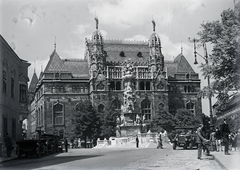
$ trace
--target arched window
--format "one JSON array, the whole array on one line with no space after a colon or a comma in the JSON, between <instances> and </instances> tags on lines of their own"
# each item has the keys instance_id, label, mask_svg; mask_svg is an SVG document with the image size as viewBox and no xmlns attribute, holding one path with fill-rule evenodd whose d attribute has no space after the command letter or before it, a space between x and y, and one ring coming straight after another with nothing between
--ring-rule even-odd
<instances>
[{"instance_id":1,"label":"arched window","mask_svg":"<svg viewBox=\"0 0 240 170\"><path fill-rule=\"evenodd\" d=\"M55 86L53 84L52 89L52 93L56 93Z\"/></svg>"},{"instance_id":2,"label":"arched window","mask_svg":"<svg viewBox=\"0 0 240 170\"><path fill-rule=\"evenodd\" d=\"M113 102L113 103L115 110L121 110L121 102L119 100L115 99Z\"/></svg>"},{"instance_id":3,"label":"arched window","mask_svg":"<svg viewBox=\"0 0 240 170\"><path fill-rule=\"evenodd\" d=\"M75 89L77 93L79 93L80 89L79 85L77 85Z\"/></svg>"},{"instance_id":4,"label":"arched window","mask_svg":"<svg viewBox=\"0 0 240 170\"><path fill-rule=\"evenodd\" d=\"M56 125L63 125L64 123L64 108L62 104L58 103L56 103L53 107L53 124Z\"/></svg>"},{"instance_id":5,"label":"arched window","mask_svg":"<svg viewBox=\"0 0 240 170\"><path fill-rule=\"evenodd\" d=\"M192 86L188 85L188 92L191 92L191 87Z\"/></svg>"},{"instance_id":6,"label":"arched window","mask_svg":"<svg viewBox=\"0 0 240 170\"><path fill-rule=\"evenodd\" d=\"M116 90L121 90L121 82L119 80L116 84Z\"/></svg>"},{"instance_id":7,"label":"arched window","mask_svg":"<svg viewBox=\"0 0 240 170\"><path fill-rule=\"evenodd\" d=\"M143 120L151 120L151 104L150 100L146 99L144 99L141 103L141 109L143 117Z\"/></svg>"},{"instance_id":8,"label":"arched window","mask_svg":"<svg viewBox=\"0 0 240 170\"><path fill-rule=\"evenodd\" d=\"M140 82L139 84L139 88L140 90L144 90L144 82Z\"/></svg>"},{"instance_id":9,"label":"arched window","mask_svg":"<svg viewBox=\"0 0 240 170\"><path fill-rule=\"evenodd\" d=\"M98 112L104 112L104 106L105 105L102 104L98 105Z\"/></svg>"},{"instance_id":10,"label":"arched window","mask_svg":"<svg viewBox=\"0 0 240 170\"><path fill-rule=\"evenodd\" d=\"M150 82L147 81L146 84L146 90L150 90Z\"/></svg>"},{"instance_id":11,"label":"arched window","mask_svg":"<svg viewBox=\"0 0 240 170\"><path fill-rule=\"evenodd\" d=\"M72 92L75 93L76 92L76 88L74 84L72 87Z\"/></svg>"},{"instance_id":12,"label":"arched window","mask_svg":"<svg viewBox=\"0 0 240 170\"><path fill-rule=\"evenodd\" d=\"M60 87L60 92L63 93L64 93L64 88L62 84Z\"/></svg>"},{"instance_id":13,"label":"arched window","mask_svg":"<svg viewBox=\"0 0 240 170\"><path fill-rule=\"evenodd\" d=\"M193 102L189 101L188 103L187 101L186 108L186 109L190 111L190 112L194 114L195 113L194 104Z\"/></svg>"},{"instance_id":14,"label":"arched window","mask_svg":"<svg viewBox=\"0 0 240 170\"><path fill-rule=\"evenodd\" d=\"M187 91L187 86L185 84L184 88L185 94Z\"/></svg>"},{"instance_id":15,"label":"arched window","mask_svg":"<svg viewBox=\"0 0 240 170\"><path fill-rule=\"evenodd\" d=\"M59 93L60 89L59 85L57 85L56 88L56 93Z\"/></svg>"},{"instance_id":16,"label":"arched window","mask_svg":"<svg viewBox=\"0 0 240 170\"><path fill-rule=\"evenodd\" d=\"M190 76L187 72L186 77L187 81L190 77Z\"/></svg>"},{"instance_id":17,"label":"arched window","mask_svg":"<svg viewBox=\"0 0 240 170\"><path fill-rule=\"evenodd\" d=\"M115 90L115 83L116 82L112 81L110 83L110 90L113 90L111 91Z\"/></svg>"}]
</instances>

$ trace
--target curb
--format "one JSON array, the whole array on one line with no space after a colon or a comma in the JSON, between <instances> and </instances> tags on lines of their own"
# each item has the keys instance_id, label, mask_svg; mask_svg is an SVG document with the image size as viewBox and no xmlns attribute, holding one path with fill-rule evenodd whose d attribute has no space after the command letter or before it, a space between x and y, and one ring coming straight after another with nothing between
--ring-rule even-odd
<instances>
[{"instance_id":1,"label":"curb","mask_svg":"<svg viewBox=\"0 0 240 170\"><path fill-rule=\"evenodd\" d=\"M16 156L15 158L13 158L5 160L0 161L0 164L12 161L18 159Z\"/></svg>"},{"instance_id":2,"label":"curb","mask_svg":"<svg viewBox=\"0 0 240 170\"><path fill-rule=\"evenodd\" d=\"M217 163L218 161L218 163L222 168L227 170L227 169L221 162L220 160L219 162L219 158L218 160L215 155L212 154L213 158Z\"/></svg>"}]
</instances>

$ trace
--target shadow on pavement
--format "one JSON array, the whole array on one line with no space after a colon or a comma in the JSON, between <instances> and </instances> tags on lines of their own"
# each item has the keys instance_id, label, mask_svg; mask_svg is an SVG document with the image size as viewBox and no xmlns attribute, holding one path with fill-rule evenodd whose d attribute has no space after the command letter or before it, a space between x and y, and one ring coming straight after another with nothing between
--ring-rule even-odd
<instances>
[{"instance_id":1,"label":"shadow on pavement","mask_svg":"<svg viewBox=\"0 0 240 170\"><path fill-rule=\"evenodd\" d=\"M79 160L80 161L84 159L88 159L96 157L102 156L104 155L89 155L73 156L65 155L67 156L50 155L50 156L38 158L34 157L27 157L29 158L23 157L19 159L15 159L15 161L7 162L1 164L1 167L3 167L11 169L19 169L20 166L22 170L23 169L27 169L31 168L31 169L35 168L39 168L48 166L55 165L59 164L66 163Z\"/></svg>"}]
</instances>

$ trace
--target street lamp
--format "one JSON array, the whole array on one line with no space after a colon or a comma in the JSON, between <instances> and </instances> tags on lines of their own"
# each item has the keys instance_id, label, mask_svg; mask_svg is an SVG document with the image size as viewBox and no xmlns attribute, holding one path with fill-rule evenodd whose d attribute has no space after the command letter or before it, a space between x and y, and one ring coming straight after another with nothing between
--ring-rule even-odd
<instances>
[{"instance_id":1,"label":"street lamp","mask_svg":"<svg viewBox=\"0 0 240 170\"><path fill-rule=\"evenodd\" d=\"M202 44L205 55L203 56L199 54L196 50L197 46L196 48L196 43L200 42L200 40L195 38L191 39L189 36L189 42L194 43L194 55L195 59L194 63L195 65L198 64L197 59L197 55L198 55L204 59L207 65L208 65L208 56L206 44L204 41ZM213 120L212 105L211 94L208 95L209 103L210 119L210 131L214 130L213 129ZM208 75L207 77L208 87L210 90L210 76Z\"/></svg>"}]
</instances>

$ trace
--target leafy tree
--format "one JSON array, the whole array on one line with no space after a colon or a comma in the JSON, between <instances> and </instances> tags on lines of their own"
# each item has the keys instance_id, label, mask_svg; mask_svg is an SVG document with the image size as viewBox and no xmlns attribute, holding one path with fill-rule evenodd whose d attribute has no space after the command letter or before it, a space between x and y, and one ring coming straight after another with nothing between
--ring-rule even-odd
<instances>
[{"instance_id":1,"label":"leafy tree","mask_svg":"<svg viewBox=\"0 0 240 170\"><path fill-rule=\"evenodd\" d=\"M112 136L116 136L116 131L117 121L116 121L119 116L120 118L120 111L117 111L115 108L114 104L109 102L106 106L105 111L98 114L101 115L101 121L102 123L100 129L101 127L101 132L100 137L108 139Z\"/></svg>"},{"instance_id":2,"label":"leafy tree","mask_svg":"<svg viewBox=\"0 0 240 170\"><path fill-rule=\"evenodd\" d=\"M81 100L76 106L76 111L78 111L74 114L74 118L73 121L75 125L74 131L76 135L85 140L85 148L86 146L87 139L93 140L95 144L98 134L100 134L100 125L101 125L99 116L98 115L90 100Z\"/></svg>"},{"instance_id":3,"label":"leafy tree","mask_svg":"<svg viewBox=\"0 0 240 170\"><path fill-rule=\"evenodd\" d=\"M175 120L173 115L169 113L164 110L161 110L157 115L153 117L150 127L151 131L156 132L162 131L165 130L168 132L171 132L174 128L175 124Z\"/></svg>"},{"instance_id":4,"label":"leafy tree","mask_svg":"<svg viewBox=\"0 0 240 170\"><path fill-rule=\"evenodd\" d=\"M229 98L229 91L234 90L239 90L240 86L240 69L239 65L240 61L240 3L236 3L234 9L230 9L224 10L221 14L221 20L218 20L201 24L202 29L198 34L202 42L209 43L213 45L212 54L208 57L209 63L201 65L204 77L210 76L213 81L210 88L204 87L200 95L204 97L212 96L213 94L217 94L217 97L220 103L219 106L221 107Z\"/></svg>"},{"instance_id":5,"label":"leafy tree","mask_svg":"<svg viewBox=\"0 0 240 170\"><path fill-rule=\"evenodd\" d=\"M175 117L176 122L175 125L177 126L181 126L196 125L200 123L201 121L192 113L188 110L186 109L178 109L176 114Z\"/></svg>"}]
</instances>

